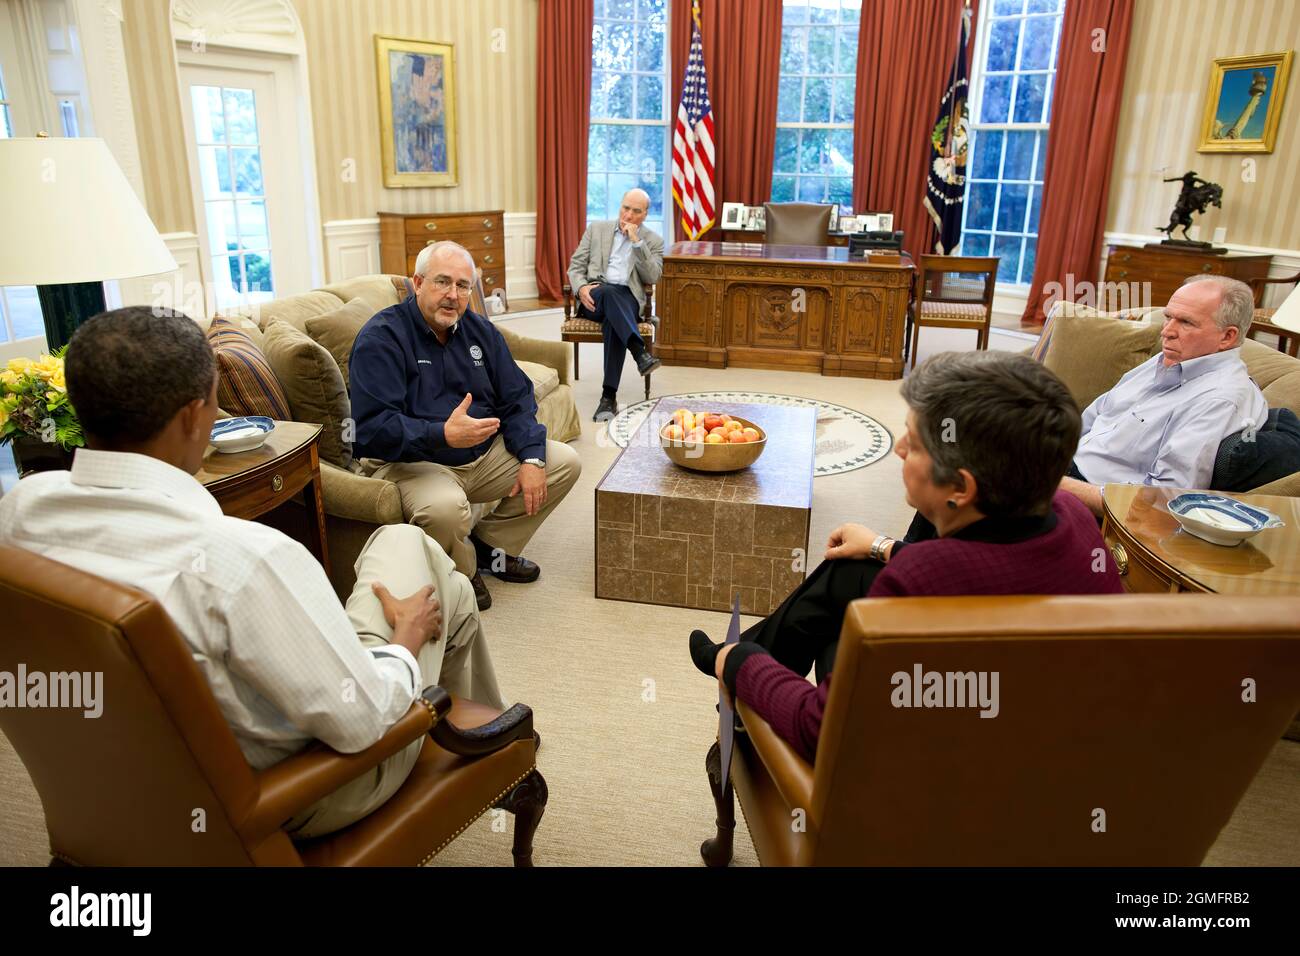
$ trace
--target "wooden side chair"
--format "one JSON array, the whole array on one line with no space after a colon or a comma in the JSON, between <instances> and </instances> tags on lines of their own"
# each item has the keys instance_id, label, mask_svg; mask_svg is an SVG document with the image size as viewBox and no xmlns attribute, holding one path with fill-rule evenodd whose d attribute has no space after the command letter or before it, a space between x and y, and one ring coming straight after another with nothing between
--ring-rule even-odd
<instances>
[{"instance_id":1,"label":"wooden side chair","mask_svg":"<svg viewBox=\"0 0 1300 956\"><path fill-rule=\"evenodd\" d=\"M153 596L0 543L0 603L6 623L0 634L0 670L13 673L22 661L31 673L101 673L101 714L89 720L79 708L0 708L0 727L26 766L43 805L53 864L108 866L180 866L424 865L483 813L497 806L516 815L513 855L517 866L531 865L532 838L547 803L547 787L537 768L531 709L519 704L502 713L431 686L378 742L360 753L342 754L317 743L259 772L249 766L190 650ZM296 843L281 828L288 819L421 738L424 746L406 781L391 798L366 817L335 833Z\"/></svg>"},{"instance_id":2,"label":"wooden side chair","mask_svg":"<svg viewBox=\"0 0 1300 956\"><path fill-rule=\"evenodd\" d=\"M977 349L987 349L993 301L999 258L920 255L917 264L917 286L910 352L911 367L916 365L920 327L969 329L977 332Z\"/></svg>"},{"instance_id":3,"label":"wooden side chair","mask_svg":"<svg viewBox=\"0 0 1300 956\"><path fill-rule=\"evenodd\" d=\"M722 782L716 742L705 761L717 811L716 835L700 847L706 864L723 867L732 859L735 792L761 864L814 866L1198 866L1300 706L1300 626L1292 597L1238 597L1216 594L871 598L854 602L846 614L813 765L742 701L737 708L746 732L737 732L728 780ZM921 706L921 685L932 688L931 674L939 674L943 706ZM1243 699L1243 678L1258 679L1258 695ZM979 700L979 674L985 675L984 700Z\"/></svg>"},{"instance_id":4,"label":"wooden side chair","mask_svg":"<svg viewBox=\"0 0 1300 956\"><path fill-rule=\"evenodd\" d=\"M574 380L579 380L579 345L585 343L604 343L601 322L579 316L576 293L566 281L563 286L564 318L561 327L561 340L573 344ZM651 354L655 354L659 317L654 314L654 286L645 288L646 299L637 329ZM644 376L645 399L650 399L651 373Z\"/></svg>"},{"instance_id":5,"label":"wooden side chair","mask_svg":"<svg viewBox=\"0 0 1300 956\"><path fill-rule=\"evenodd\" d=\"M1262 302L1267 284L1284 284L1294 286L1300 283L1300 271L1297 274L1285 277L1252 279L1250 283L1256 294L1257 306L1254 311L1252 322L1247 333L1247 338L1253 338L1259 333L1266 333L1278 337L1278 349L1293 357L1300 357L1300 333L1274 325L1270 320L1278 309L1258 307L1258 303Z\"/></svg>"}]
</instances>

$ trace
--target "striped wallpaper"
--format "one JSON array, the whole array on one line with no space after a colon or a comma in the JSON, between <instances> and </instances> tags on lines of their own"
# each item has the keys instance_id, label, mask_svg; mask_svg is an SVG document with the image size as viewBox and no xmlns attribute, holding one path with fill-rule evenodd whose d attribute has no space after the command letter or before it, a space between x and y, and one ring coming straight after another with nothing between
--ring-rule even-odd
<instances>
[{"instance_id":1,"label":"striped wallpaper","mask_svg":"<svg viewBox=\"0 0 1300 956\"><path fill-rule=\"evenodd\" d=\"M536 154L535 87L538 4L532 0L295 0L307 43L322 221L373 217L381 211L421 213L500 208L510 212L534 211ZM458 125L459 185L454 187L385 189L382 179L374 34L454 43ZM355 181L344 180L344 162L355 159Z\"/></svg>"},{"instance_id":2,"label":"striped wallpaper","mask_svg":"<svg viewBox=\"0 0 1300 956\"><path fill-rule=\"evenodd\" d=\"M170 37L169 4L163 0L124 0L122 31L148 211L160 233L195 232L195 225L174 52Z\"/></svg>"},{"instance_id":3,"label":"striped wallpaper","mask_svg":"<svg viewBox=\"0 0 1300 956\"><path fill-rule=\"evenodd\" d=\"M1228 243L1269 248L1300 249L1300 229L1295 208L1300 192L1300 62L1294 61L1274 152L1241 154L1197 153L1211 64L1218 57L1300 50L1300 2L1288 0L1137 0L1106 223L1106 231L1150 235L1167 222L1181 185L1159 181L1192 170L1223 187L1223 209L1210 208L1205 216L1196 216L1202 240L1211 240L1215 227L1225 227ZM1242 159L1255 160L1254 183L1242 182Z\"/></svg>"}]
</instances>

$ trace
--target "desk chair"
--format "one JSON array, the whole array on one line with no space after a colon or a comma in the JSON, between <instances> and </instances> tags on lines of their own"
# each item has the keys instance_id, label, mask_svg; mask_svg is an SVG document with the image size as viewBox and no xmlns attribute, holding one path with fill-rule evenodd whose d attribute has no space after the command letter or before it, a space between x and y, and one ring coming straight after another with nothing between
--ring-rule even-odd
<instances>
[{"instance_id":1,"label":"desk chair","mask_svg":"<svg viewBox=\"0 0 1300 956\"><path fill-rule=\"evenodd\" d=\"M770 203L765 203L765 243L772 245L826 246L830 244L828 235L832 206L825 204L796 202L784 203Z\"/></svg>"},{"instance_id":2,"label":"desk chair","mask_svg":"<svg viewBox=\"0 0 1300 956\"><path fill-rule=\"evenodd\" d=\"M598 321L579 316L576 294L567 281L563 285L564 317L561 327L561 341L573 343L574 377L575 381L579 379L579 345L583 343L603 344L602 324ZM655 354L659 317L655 315L653 309L654 286L644 287L646 298L637 328L651 354ZM644 375L645 399L650 398L651 374Z\"/></svg>"},{"instance_id":3,"label":"desk chair","mask_svg":"<svg viewBox=\"0 0 1300 956\"><path fill-rule=\"evenodd\" d=\"M105 866L164 865L240 866L363 865L423 865L482 814L497 806L516 815L513 852L516 865L531 866L532 838L547 802L547 786L536 769L531 710L519 704L504 713L431 687L378 742L360 753L342 755L318 743L260 772L250 768L189 649L160 605L150 595L10 546L0 544L0 604L6 611L0 646L0 669L13 673L22 661L30 672L103 672L102 715L88 720L81 709L0 708L0 726L26 766L41 799L54 863ZM296 814L421 737L426 742L403 787L372 814L335 833L295 844L280 827ZM202 809L205 830L195 832L195 809Z\"/></svg>"},{"instance_id":4,"label":"desk chair","mask_svg":"<svg viewBox=\"0 0 1300 956\"><path fill-rule=\"evenodd\" d=\"M855 601L846 614L814 767L742 702L738 707L746 732L737 732L729 779L722 785L716 742L706 761L717 809L717 833L700 848L706 864L724 867L732 857L735 788L760 861L763 865L904 866L1198 866L1300 705L1300 626L1292 598L1241 598L1212 594L1086 596L875 598ZM998 716L984 719L973 707L895 708L896 672L912 675L917 665L925 672L998 672ZM1243 680L1256 681L1254 702L1243 701Z\"/></svg>"},{"instance_id":5,"label":"desk chair","mask_svg":"<svg viewBox=\"0 0 1300 956\"><path fill-rule=\"evenodd\" d=\"M1278 337L1278 351L1284 351L1292 357L1300 357L1300 333L1274 325L1270 320L1278 309L1257 307L1254 311L1252 322L1247 333L1249 339L1262 332ZM1252 279L1250 283L1256 294L1256 303L1262 302L1266 284L1284 284L1294 286L1300 282L1300 272L1294 275L1285 277Z\"/></svg>"},{"instance_id":6,"label":"desk chair","mask_svg":"<svg viewBox=\"0 0 1300 956\"><path fill-rule=\"evenodd\" d=\"M920 328L925 327L971 329L977 331L977 349L987 349L995 285L999 259L995 257L969 257L920 255L917 264L917 291L910 349L911 366L915 368Z\"/></svg>"}]
</instances>

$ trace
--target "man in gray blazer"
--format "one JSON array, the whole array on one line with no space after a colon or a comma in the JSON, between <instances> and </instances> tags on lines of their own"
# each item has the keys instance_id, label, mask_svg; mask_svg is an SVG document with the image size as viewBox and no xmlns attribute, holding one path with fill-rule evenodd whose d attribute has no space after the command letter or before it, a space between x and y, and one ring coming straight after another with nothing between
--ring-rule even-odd
<instances>
[{"instance_id":1,"label":"man in gray blazer","mask_svg":"<svg viewBox=\"0 0 1300 956\"><path fill-rule=\"evenodd\" d=\"M568 279L579 300L578 315L601 322L604 342L605 366L602 396L594 417L597 422L611 419L618 411L616 396L626 353L631 351L640 375L650 374L662 364L650 354L637 330L637 323L646 299L645 288L656 283L663 269L663 239L651 230L642 227L648 211L649 197L645 191L633 188L622 197L619 220L595 222L588 226L568 267Z\"/></svg>"}]
</instances>

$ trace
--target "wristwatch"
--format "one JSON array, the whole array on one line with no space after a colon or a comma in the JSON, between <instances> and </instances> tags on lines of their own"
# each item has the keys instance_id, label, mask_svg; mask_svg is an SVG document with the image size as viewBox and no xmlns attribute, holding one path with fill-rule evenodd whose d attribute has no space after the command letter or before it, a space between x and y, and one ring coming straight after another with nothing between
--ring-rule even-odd
<instances>
[{"instance_id":1,"label":"wristwatch","mask_svg":"<svg viewBox=\"0 0 1300 956\"><path fill-rule=\"evenodd\" d=\"M545 460L538 458L525 458L522 463L533 465L539 468L545 469Z\"/></svg>"}]
</instances>

